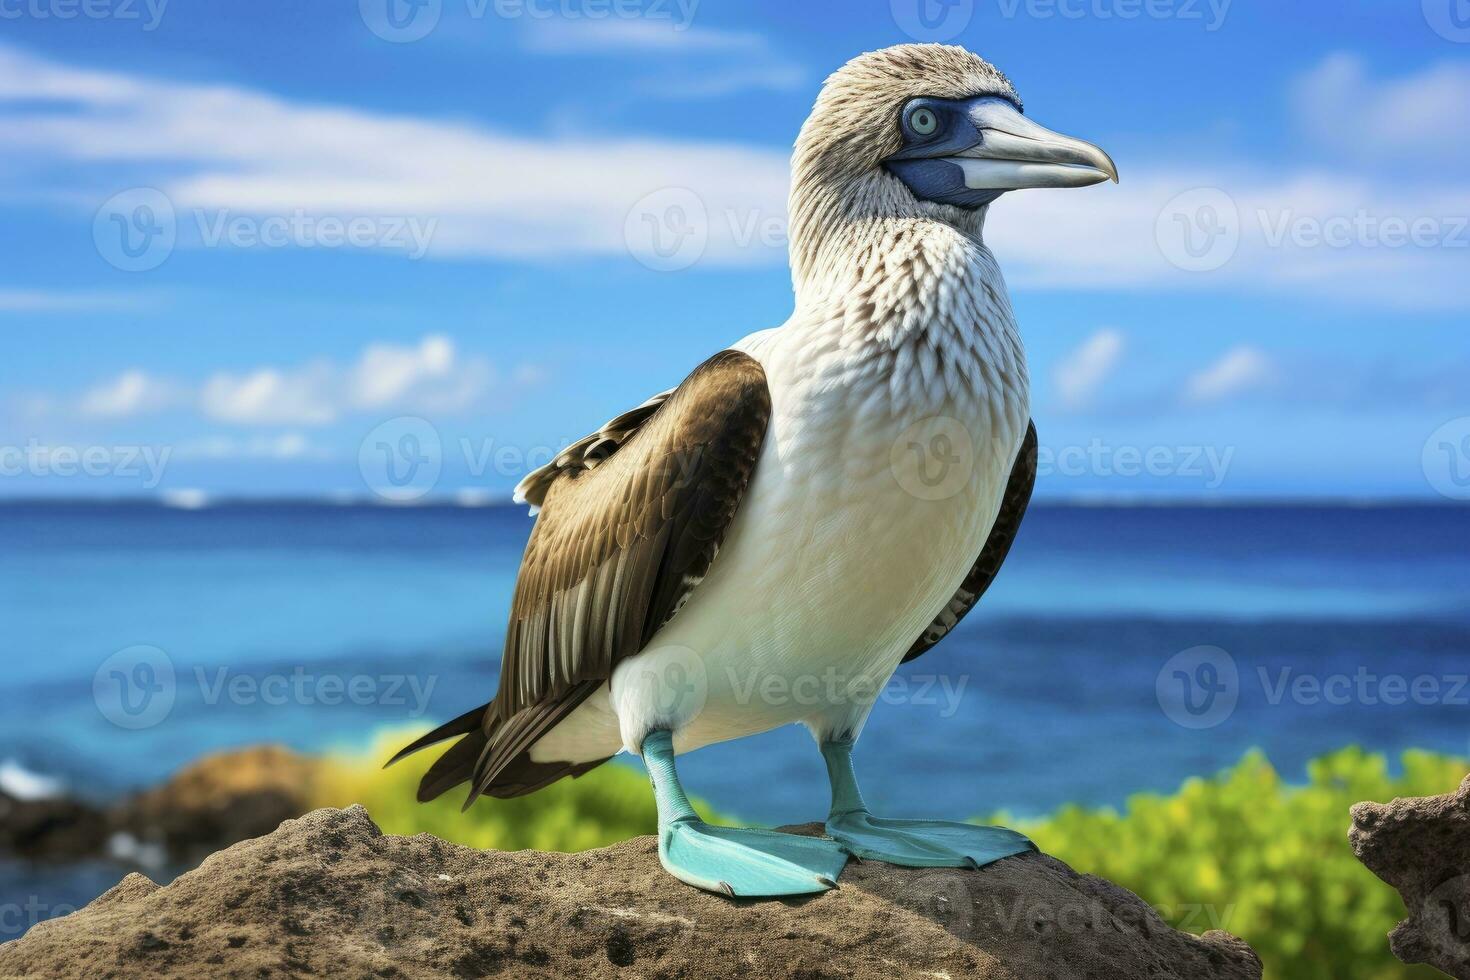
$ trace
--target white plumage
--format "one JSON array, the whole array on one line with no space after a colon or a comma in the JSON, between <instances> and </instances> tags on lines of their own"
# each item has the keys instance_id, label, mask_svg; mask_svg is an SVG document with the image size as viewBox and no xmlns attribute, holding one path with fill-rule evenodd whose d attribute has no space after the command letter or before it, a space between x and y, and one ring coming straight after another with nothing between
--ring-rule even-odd
<instances>
[{"instance_id":1,"label":"white plumage","mask_svg":"<svg viewBox=\"0 0 1470 980\"><path fill-rule=\"evenodd\" d=\"M1024 354L1000 269L977 235L922 217L877 221L870 237L855 237L849 258L825 283L799 282L796 311L787 323L733 344L759 361L766 373L774 409L759 463L716 560L688 601L645 651L619 665L611 681L532 748L532 760L586 762L637 746L654 725L672 727L677 752L802 721L820 737L857 730L909 645L948 604L985 543L1029 417L1029 389ZM901 434L930 419L930 430L969 433L969 478L951 494L932 501L915 496L892 451ZM693 673L706 690L680 700L680 716L669 718L670 686ZM825 704L835 679L836 687L858 692ZM816 700L795 695L804 683L822 689Z\"/></svg>"}]
</instances>

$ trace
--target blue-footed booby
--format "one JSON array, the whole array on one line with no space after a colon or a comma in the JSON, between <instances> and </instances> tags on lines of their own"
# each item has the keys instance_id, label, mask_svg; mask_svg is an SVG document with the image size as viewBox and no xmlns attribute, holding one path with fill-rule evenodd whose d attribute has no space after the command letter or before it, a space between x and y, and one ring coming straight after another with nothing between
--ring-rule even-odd
<instances>
[{"instance_id":1,"label":"blue-footed booby","mask_svg":"<svg viewBox=\"0 0 1470 980\"><path fill-rule=\"evenodd\" d=\"M539 510L516 583L496 697L408 746L399 756L459 736L421 780L421 801L468 781L470 796L514 797L589 771L623 750L643 756L657 801L660 859L671 874L696 887L736 896L794 895L832 888L849 855L912 866L978 866L1033 848L1023 836L1003 828L872 815L859 792L851 754L870 711L896 667L938 643L980 599L1005 558L1030 498L1037 463L1024 351L1000 269L981 235L989 206L1006 191L1092 185L1118 176L1106 152L1030 121L1011 82L988 62L960 47L913 43L858 56L828 78L794 146L789 241L796 306L784 325L752 334L700 364L682 383L612 420L521 481L517 496ZM824 839L706 824L683 795L675 755L792 723L807 726L825 758L833 796Z\"/></svg>"}]
</instances>

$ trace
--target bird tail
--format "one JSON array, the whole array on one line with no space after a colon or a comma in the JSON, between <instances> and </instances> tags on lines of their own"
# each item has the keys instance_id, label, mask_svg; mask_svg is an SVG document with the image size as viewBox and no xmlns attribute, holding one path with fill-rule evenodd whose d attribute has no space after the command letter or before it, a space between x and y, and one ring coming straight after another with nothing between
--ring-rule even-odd
<instances>
[{"instance_id":1,"label":"bird tail","mask_svg":"<svg viewBox=\"0 0 1470 980\"><path fill-rule=\"evenodd\" d=\"M489 741L490 734L485 731L487 721L493 725L495 721L489 710L491 705L487 703L468 712L426 734L403 748L385 764L386 768L423 749L458 736L463 736L432 764L421 780L417 795L418 802L427 802L471 778L478 758Z\"/></svg>"},{"instance_id":2,"label":"bird tail","mask_svg":"<svg viewBox=\"0 0 1470 980\"><path fill-rule=\"evenodd\" d=\"M423 749L456 737L462 736L433 763L421 780L417 794L418 802L428 802L457 786L477 779L477 769L487 747L501 726L501 720L490 710L491 703L472 710L430 732L406 746L385 764L386 768ZM518 753L510 763L500 768L485 786L470 795L470 803L481 793L499 798L509 798L529 794L567 776L575 778L607 761L603 759L585 763L558 762L532 763L527 750Z\"/></svg>"}]
</instances>

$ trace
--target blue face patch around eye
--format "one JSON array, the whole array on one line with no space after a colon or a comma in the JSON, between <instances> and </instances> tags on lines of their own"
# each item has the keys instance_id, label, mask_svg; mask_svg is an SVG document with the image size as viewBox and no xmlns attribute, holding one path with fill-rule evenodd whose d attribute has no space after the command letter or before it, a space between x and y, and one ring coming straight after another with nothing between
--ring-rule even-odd
<instances>
[{"instance_id":1,"label":"blue face patch around eye","mask_svg":"<svg viewBox=\"0 0 1470 980\"><path fill-rule=\"evenodd\" d=\"M978 208L995 200L1003 191L967 188L961 166L945 159L918 158L914 159L890 159L885 166L920 199L965 208Z\"/></svg>"}]
</instances>

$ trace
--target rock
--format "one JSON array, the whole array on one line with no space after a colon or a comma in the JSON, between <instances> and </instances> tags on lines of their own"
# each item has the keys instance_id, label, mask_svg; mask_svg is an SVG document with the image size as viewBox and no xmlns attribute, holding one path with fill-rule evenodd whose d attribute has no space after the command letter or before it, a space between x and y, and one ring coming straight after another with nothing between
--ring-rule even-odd
<instances>
[{"instance_id":1,"label":"rock","mask_svg":"<svg viewBox=\"0 0 1470 980\"><path fill-rule=\"evenodd\" d=\"M0 854L11 854L30 860L76 860L96 854L107 835L107 819L102 811L83 802L64 798L47 798L23 801L0 791Z\"/></svg>"},{"instance_id":2,"label":"rock","mask_svg":"<svg viewBox=\"0 0 1470 980\"><path fill-rule=\"evenodd\" d=\"M312 787L320 763L279 746L264 745L205 756L175 774L166 782L119 804L110 817L114 831L127 833L144 845L160 846L172 861L193 866L212 852L237 842L270 833L283 821L301 815L311 809Z\"/></svg>"},{"instance_id":3,"label":"rock","mask_svg":"<svg viewBox=\"0 0 1470 980\"><path fill-rule=\"evenodd\" d=\"M1434 797L1393 800L1392 804L1360 803L1352 807L1352 827L1348 838L1356 855L1374 874L1400 892L1409 916L1388 935L1393 954L1407 964L1425 963L1461 980L1470 980L1470 775L1455 793Z\"/></svg>"},{"instance_id":4,"label":"rock","mask_svg":"<svg viewBox=\"0 0 1470 980\"><path fill-rule=\"evenodd\" d=\"M266 745L207 755L172 776L169 780L108 808L65 797L21 801L0 791L0 856L13 855L32 860L72 861L106 856L133 862L139 854L160 854L159 861L141 863L192 866L211 853L236 842L270 833L284 820L301 815L311 809L319 762L281 747Z\"/></svg>"},{"instance_id":5,"label":"rock","mask_svg":"<svg viewBox=\"0 0 1470 980\"><path fill-rule=\"evenodd\" d=\"M660 869L654 840L648 836L581 854L477 851L425 835L410 838L383 836L362 808L315 811L261 838L236 844L163 888L135 874L80 912L36 925L25 937L0 948L0 976L181 977L299 976L480 977L501 972L517 977L778 977L804 980L907 977L1050 978L1260 978L1261 963L1245 943L1219 931L1199 938L1174 931L1138 897L1106 881L1077 873L1051 857L1028 853L979 870L902 869L874 862L849 864L837 890L803 900L730 901L680 884Z\"/></svg>"}]
</instances>

